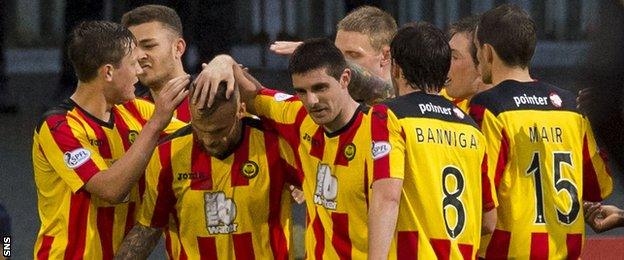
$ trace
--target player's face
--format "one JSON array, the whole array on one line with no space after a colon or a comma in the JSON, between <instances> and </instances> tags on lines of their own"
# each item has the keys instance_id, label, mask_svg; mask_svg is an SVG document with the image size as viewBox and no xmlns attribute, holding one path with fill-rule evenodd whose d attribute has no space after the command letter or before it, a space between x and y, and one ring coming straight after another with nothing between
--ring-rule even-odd
<instances>
[{"instance_id":1,"label":"player's face","mask_svg":"<svg viewBox=\"0 0 624 260\"><path fill-rule=\"evenodd\" d=\"M191 105L191 114L193 119L191 125L196 138L200 141L205 151L212 156L218 156L222 155L226 152L239 141L242 126L240 120L244 114L244 109L238 100L235 102L222 103L210 116L202 118L201 115L202 111L195 105Z\"/></svg>"},{"instance_id":2,"label":"player's face","mask_svg":"<svg viewBox=\"0 0 624 260\"><path fill-rule=\"evenodd\" d=\"M128 28L134 35L138 42L138 46L146 54L139 58L139 63L143 70L142 74L138 75L141 83L151 88L165 83L172 78L172 74L175 70L176 62L176 49L177 41L182 40L169 29L165 27L162 23L154 21L133 26Z\"/></svg>"},{"instance_id":3,"label":"player's face","mask_svg":"<svg viewBox=\"0 0 624 260\"><path fill-rule=\"evenodd\" d=\"M118 66L113 68L112 77L112 83L111 87L105 88L105 92L104 94L108 101L112 103L119 104L129 101L135 98L134 92L135 90L134 84L138 82L137 75L143 72L137 61L138 56L141 55L141 51L132 44L130 52L124 56Z\"/></svg>"},{"instance_id":4,"label":"player's face","mask_svg":"<svg viewBox=\"0 0 624 260\"><path fill-rule=\"evenodd\" d=\"M336 35L335 44L337 48L341 51L347 60L355 63L365 68L372 73L384 79L388 79L389 77L383 69L383 53L379 50L375 50L372 46L369 37L363 33L339 30Z\"/></svg>"},{"instance_id":5,"label":"player's face","mask_svg":"<svg viewBox=\"0 0 624 260\"><path fill-rule=\"evenodd\" d=\"M340 81L327 74L325 68L319 68L303 74L292 74L292 80L296 94L303 103L308 113L316 124L323 126L327 126L332 127L333 123L338 120L339 116L342 111L342 107L345 103L344 98L345 95L349 96L347 89L348 81L344 83L344 72Z\"/></svg>"},{"instance_id":6,"label":"player's face","mask_svg":"<svg viewBox=\"0 0 624 260\"><path fill-rule=\"evenodd\" d=\"M477 32L475 30L475 34L473 37L473 41L476 47L477 51L477 58L479 63L478 67L480 71L478 71L481 75L482 82L486 84L491 84L492 82L491 71L491 64L487 62L486 56L484 48L479 42L476 36Z\"/></svg>"},{"instance_id":7,"label":"player's face","mask_svg":"<svg viewBox=\"0 0 624 260\"><path fill-rule=\"evenodd\" d=\"M456 33L449 42L452 52L451 65L448 76L449 80L446 88L448 95L454 98L468 98L476 94L481 79L478 70L478 65L474 63L470 48L472 43L466 33Z\"/></svg>"}]
</instances>

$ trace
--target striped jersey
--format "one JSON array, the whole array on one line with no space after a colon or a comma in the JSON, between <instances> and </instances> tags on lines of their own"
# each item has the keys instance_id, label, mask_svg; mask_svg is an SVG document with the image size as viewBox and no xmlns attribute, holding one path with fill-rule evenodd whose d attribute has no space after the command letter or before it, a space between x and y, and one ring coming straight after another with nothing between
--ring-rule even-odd
<instances>
[{"instance_id":1,"label":"striped jersey","mask_svg":"<svg viewBox=\"0 0 624 260\"><path fill-rule=\"evenodd\" d=\"M439 95L443 96L445 98L450 101L455 105L465 112L468 113L468 109L469 101L468 99L458 98L454 98L448 95L446 88L442 88L439 93Z\"/></svg>"},{"instance_id":2,"label":"striped jersey","mask_svg":"<svg viewBox=\"0 0 624 260\"><path fill-rule=\"evenodd\" d=\"M375 123L372 128L374 169L374 181L386 178L396 178L404 180L397 222L397 231L389 252L389 259L475 259L481 238L482 211L488 211L496 207L496 198L488 177L485 138L474 121L465 113L443 97L422 92L414 92L385 102L371 109L373 117L378 118L379 123Z\"/></svg>"},{"instance_id":3,"label":"striped jersey","mask_svg":"<svg viewBox=\"0 0 624 260\"><path fill-rule=\"evenodd\" d=\"M482 240L479 256L489 258L527 258L575 259L579 257L582 248L584 233L583 201L601 201L612 192L612 181L605 163L599 152L588 120L576 110L575 94L542 82L519 82L507 79L491 89L478 94L471 100L470 113L480 126L486 138L489 166L499 198L498 219L494 233Z\"/></svg>"},{"instance_id":4,"label":"striped jersey","mask_svg":"<svg viewBox=\"0 0 624 260\"><path fill-rule=\"evenodd\" d=\"M241 141L227 154L220 158L213 157L204 152L201 143L195 138L190 125L169 136L164 142L159 145L147 168L146 177L147 187L138 220L142 225L161 228L173 225L172 231L177 230L166 245L169 259L288 259L290 239L290 194L284 190L285 181L295 174L292 151L286 142L271 132L262 130L258 119L244 118Z\"/></svg>"},{"instance_id":5,"label":"striped jersey","mask_svg":"<svg viewBox=\"0 0 624 260\"><path fill-rule=\"evenodd\" d=\"M37 127L34 134L32 155L35 181L38 198L38 210L41 223L34 250L34 257L40 259L76 258L97 259L111 259L125 235L132 227L135 221L135 211L138 206L140 193L145 191L141 181L129 194L125 202L112 205L82 189L92 176L107 169L126 152L137 137L143 126L154 111L154 106L148 102L136 99L112 108L110 121L105 122L93 116L68 99L58 106L45 113L43 120ZM183 126L181 121L173 120L165 131L171 132Z\"/></svg>"},{"instance_id":6,"label":"striped jersey","mask_svg":"<svg viewBox=\"0 0 624 260\"><path fill-rule=\"evenodd\" d=\"M191 119L189 96L188 96L183 99L174 112L174 117L183 122L190 123ZM145 100L153 103L154 101L151 93L147 87L139 84L136 89L135 93L137 98Z\"/></svg>"},{"instance_id":7,"label":"striped jersey","mask_svg":"<svg viewBox=\"0 0 624 260\"><path fill-rule=\"evenodd\" d=\"M322 126L317 125L308 114L302 102L293 96L268 89L262 89L255 98L256 113L272 128L276 130L293 147L300 176L307 207L307 223L305 235L306 257L310 259L366 259L368 247L367 220L369 180L366 164L370 162L370 130L371 118L367 115L363 106L359 107L349 122L343 128L332 133L327 133Z\"/></svg>"}]
</instances>

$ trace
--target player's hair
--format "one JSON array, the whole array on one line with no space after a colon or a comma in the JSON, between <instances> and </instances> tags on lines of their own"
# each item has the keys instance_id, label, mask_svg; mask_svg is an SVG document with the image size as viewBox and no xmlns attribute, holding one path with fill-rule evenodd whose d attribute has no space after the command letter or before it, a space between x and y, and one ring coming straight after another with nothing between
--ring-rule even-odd
<instances>
[{"instance_id":1,"label":"player's hair","mask_svg":"<svg viewBox=\"0 0 624 260\"><path fill-rule=\"evenodd\" d=\"M494 49L503 62L509 66L520 66L522 69L528 67L534 53L536 42L536 33L535 24L528 14L517 5L509 4L504 4L484 13L480 20L477 31L477 38L480 44L490 44Z\"/></svg>"},{"instance_id":2,"label":"player's hair","mask_svg":"<svg viewBox=\"0 0 624 260\"><path fill-rule=\"evenodd\" d=\"M340 30L361 33L368 36L371 45L376 51L380 51L384 45L389 45L393 37L397 30L397 24L394 18L386 12L378 8L370 6L361 6L351 12L340 21L337 26L337 30Z\"/></svg>"},{"instance_id":3,"label":"player's hair","mask_svg":"<svg viewBox=\"0 0 624 260\"><path fill-rule=\"evenodd\" d=\"M106 64L111 64L115 67L119 66L122 59L132 51L132 45L136 43L135 38L131 32L120 24L104 21L90 21L81 23L73 29L70 35L70 41L68 45L68 55L76 73L78 79L83 82L88 82L96 77L98 68Z\"/></svg>"},{"instance_id":4,"label":"player's hair","mask_svg":"<svg viewBox=\"0 0 624 260\"><path fill-rule=\"evenodd\" d=\"M175 10L169 7L160 5L144 5L127 12L122 16L121 22L124 26L128 27L156 21L161 23L168 28L178 36L181 37L183 34L183 29L180 17L178 15Z\"/></svg>"},{"instance_id":5,"label":"player's hair","mask_svg":"<svg viewBox=\"0 0 624 260\"><path fill-rule=\"evenodd\" d=\"M307 40L297 47L290 59L288 68L291 75L296 74L302 74L321 68L325 68L327 74L339 80L343 72L347 66L347 64L343 55L333 42L323 38L316 38Z\"/></svg>"},{"instance_id":6,"label":"player's hair","mask_svg":"<svg viewBox=\"0 0 624 260\"><path fill-rule=\"evenodd\" d=\"M404 76L410 86L415 89L419 89L424 91L428 90L438 92L445 82L450 68L451 58L451 51L445 35L443 32L428 22L417 22L406 24L398 31L391 44L391 55L395 64L401 68Z\"/></svg>"},{"instance_id":7,"label":"player's hair","mask_svg":"<svg viewBox=\"0 0 624 260\"><path fill-rule=\"evenodd\" d=\"M239 98L239 91L237 85L235 85L235 89L229 99L226 97L227 85L225 81L222 81L219 85L216 93L214 97L212 106L208 107L207 105L200 109L200 118L196 119L204 119L208 118L214 114L217 110L219 108L224 105L235 105Z\"/></svg>"},{"instance_id":8,"label":"player's hair","mask_svg":"<svg viewBox=\"0 0 624 260\"><path fill-rule=\"evenodd\" d=\"M480 19L480 15L472 15L463 18L456 22L451 25L449 29L449 39L453 37L453 36L457 34L462 33L466 36L469 41L469 49L471 57L475 66L479 64L477 57L477 50L473 40L474 36L474 32L475 32Z\"/></svg>"}]
</instances>

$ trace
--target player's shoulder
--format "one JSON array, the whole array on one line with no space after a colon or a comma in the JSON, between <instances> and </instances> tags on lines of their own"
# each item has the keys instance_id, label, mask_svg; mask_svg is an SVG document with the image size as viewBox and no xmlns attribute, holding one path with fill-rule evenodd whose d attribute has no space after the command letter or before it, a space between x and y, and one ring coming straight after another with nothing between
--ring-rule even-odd
<instances>
[{"instance_id":1,"label":"player's shoulder","mask_svg":"<svg viewBox=\"0 0 624 260\"><path fill-rule=\"evenodd\" d=\"M59 104L55 106L50 108L45 112L44 112L40 118L36 128L36 132L39 132L42 126L49 118L61 116L62 117L66 117L69 111L73 110L76 106L76 105L72 100L68 99L64 100Z\"/></svg>"},{"instance_id":2,"label":"player's shoulder","mask_svg":"<svg viewBox=\"0 0 624 260\"><path fill-rule=\"evenodd\" d=\"M160 146L174 141L175 140L188 139L192 139L192 128L190 124L189 124L185 126L159 140L158 145Z\"/></svg>"},{"instance_id":3,"label":"player's shoulder","mask_svg":"<svg viewBox=\"0 0 624 260\"><path fill-rule=\"evenodd\" d=\"M399 120L407 118L427 118L445 121L453 123L468 124L476 127L476 124L472 118L467 115L464 111L445 98L439 95L429 94L421 92L415 92L388 100L383 103Z\"/></svg>"},{"instance_id":4,"label":"player's shoulder","mask_svg":"<svg viewBox=\"0 0 624 260\"><path fill-rule=\"evenodd\" d=\"M478 94L471 100L471 106L480 106L489 110L495 115L508 111L519 110L556 110L578 112L576 108L576 95L569 91L541 81L524 82L520 82L512 80L506 80L494 87Z\"/></svg>"}]
</instances>

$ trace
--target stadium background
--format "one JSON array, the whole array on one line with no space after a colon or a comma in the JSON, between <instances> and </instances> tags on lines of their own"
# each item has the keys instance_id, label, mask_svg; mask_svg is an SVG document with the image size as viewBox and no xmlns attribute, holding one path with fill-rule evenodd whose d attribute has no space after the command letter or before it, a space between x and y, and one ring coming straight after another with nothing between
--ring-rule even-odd
<instances>
[{"instance_id":1,"label":"stadium background","mask_svg":"<svg viewBox=\"0 0 624 260\"><path fill-rule=\"evenodd\" d=\"M528 10L536 21L538 28L538 44L531 71L535 78L575 91L583 87L578 82L583 73L580 66L589 47L588 29L597 15L598 2L590 0L545 0L541 1L521 0L507 1L493 0L408 0L366 1L346 0L224 0L208 2L228 2L232 4L232 14L222 18L232 23L235 28L228 43L234 56L270 87L289 91L290 79L284 70L288 59L268 52L268 44L275 40L302 39L313 37L332 37L335 33L335 25L349 9L363 3L376 5L391 13L400 25L408 21L423 20L431 22L444 30L451 23L471 13L478 13L505 2L513 2ZM31 159L32 132L43 111L57 100L62 58L61 46L63 45L65 4L79 4L89 1L57 0L0 0L0 7L4 13L4 40L5 74L8 78L4 90L9 102L19 105L18 113L0 113L0 204L4 204L12 219L12 254L17 259L31 258L33 245L39 225ZM624 241L624 229L616 230L597 235L588 228L587 234L592 241L591 246L600 245L610 249L604 256L622 256L624 248L610 246ZM118 22L121 14L140 1L107 1L99 1L102 7L102 17ZM620 174L613 172L615 178L614 193L606 202L622 206L624 195ZM189 68L199 60L197 48L191 38L186 61ZM151 258L160 259L164 257L162 246L158 246ZM210 14L210 10L201 10L198 15ZM192 24L185 27L185 31L196 29ZM169 1L142 1L165 4ZM304 217L300 207L296 215Z\"/></svg>"}]
</instances>

